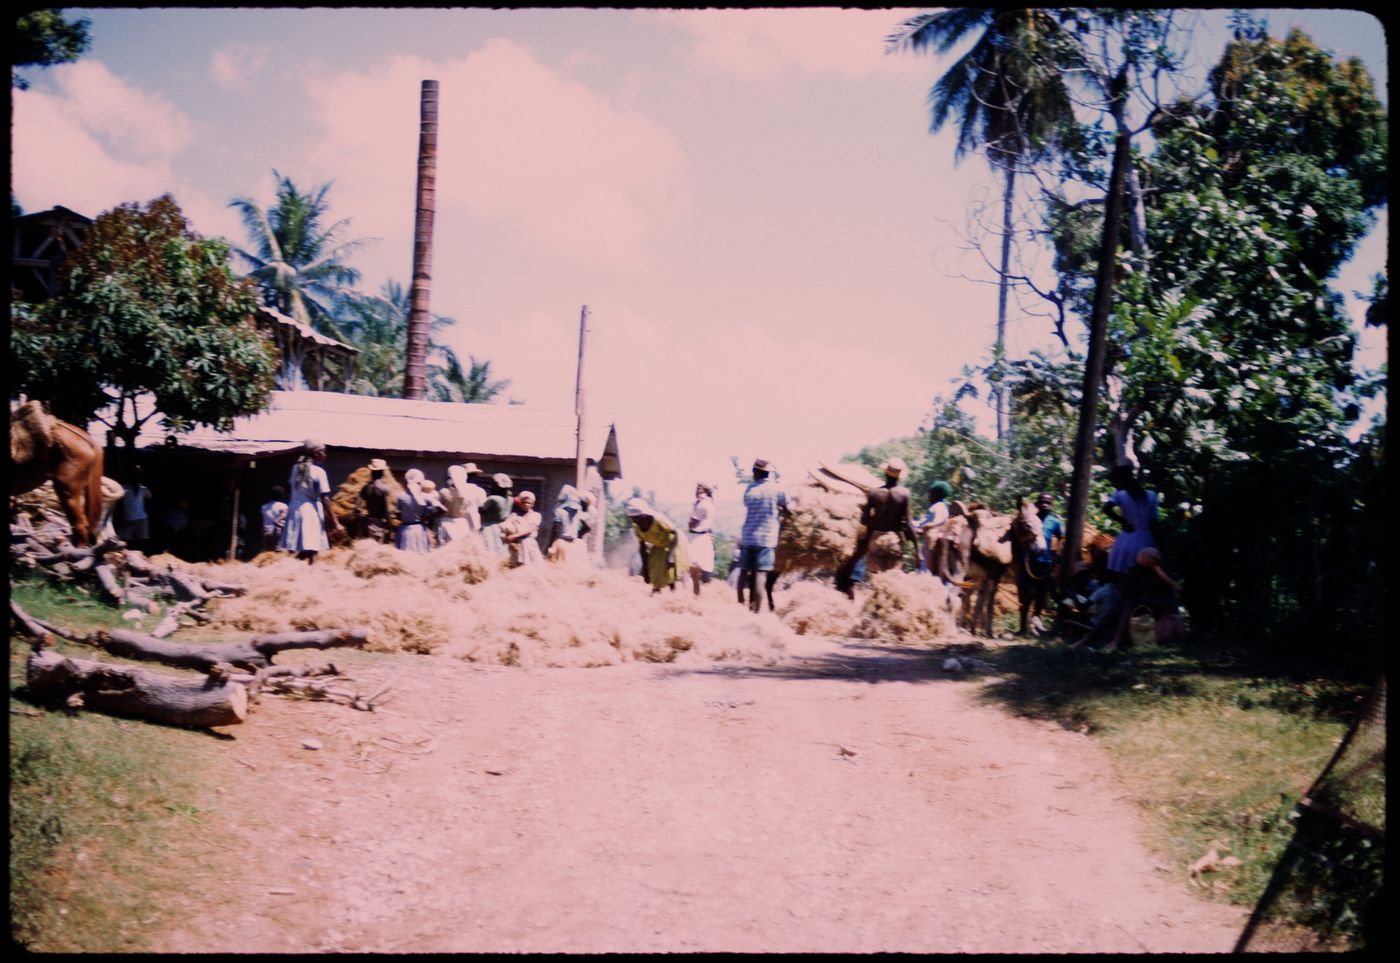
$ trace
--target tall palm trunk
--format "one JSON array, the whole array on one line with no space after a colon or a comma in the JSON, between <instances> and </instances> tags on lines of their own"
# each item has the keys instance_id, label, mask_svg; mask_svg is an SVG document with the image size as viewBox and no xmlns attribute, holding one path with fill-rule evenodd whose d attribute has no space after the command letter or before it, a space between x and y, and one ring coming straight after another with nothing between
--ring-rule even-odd
<instances>
[{"instance_id":1,"label":"tall palm trunk","mask_svg":"<svg viewBox=\"0 0 1400 963\"><path fill-rule=\"evenodd\" d=\"M404 389L404 398L421 400L426 392L426 361L430 320L429 307L431 284L431 248L435 206L435 181L438 125L438 83L434 80L423 80L420 104L420 131L413 268L410 297Z\"/></svg>"},{"instance_id":2,"label":"tall palm trunk","mask_svg":"<svg viewBox=\"0 0 1400 963\"><path fill-rule=\"evenodd\" d=\"M1006 183L1003 204L1003 219L999 277L998 309L994 357L996 376L993 392L996 411L996 437L999 446L1004 446L1009 427L1009 420L1006 388L1004 383L1005 367L1005 335L1008 297L1010 285L1009 277L1013 223L1013 205L1016 173L1013 160L1006 168Z\"/></svg>"}]
</instances>

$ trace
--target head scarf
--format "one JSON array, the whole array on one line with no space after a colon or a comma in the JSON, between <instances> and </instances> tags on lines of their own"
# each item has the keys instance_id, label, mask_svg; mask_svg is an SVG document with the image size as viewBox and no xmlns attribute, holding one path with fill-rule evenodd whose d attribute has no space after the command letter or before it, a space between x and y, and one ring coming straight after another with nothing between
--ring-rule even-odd
<instances>
[{"instance_id":1,"label":"head scarf","mask_svg":"<svg viewBox=\"0 0 1400 963\"><path fill-rule=\"evenodd\" d=\"M421 506L427 502L422 486L425 476L421 469L413 468L406 471L404 477L406 488L412 499Z\"/></svg>"},{"instance_id":2,"label":"head scarf","mask_svg":"<svg viewBox=\"0 0 1400 963\"><path fill-rule=\"evenodd\" d=\"M630 499L625 503L624 510L628 517L635 517L652 515L653 511L646 501L638 496Z\"/></svg>"},{"instance_id":3,"label":"head scarf","mask_svg":"<svg viewBox=\"0 0 1400 963\"><path fill-rule=\"evenodd\" d=\"M561 507L570 508L576 508L580 507L581 501L578 490L572 485L565 484L561 488L556 500L556 504Z\"/></svg>"},{"instance_id":4,"label":"head scarf","mask_svg":"<svg viewBox=\"0 0 1400 963\"><path fill-rule=\"evenodd\" d=\"M467 484L468 473L463 465L452 465L448 467L447 472L451 486L460 490Z\"/></svg>"},{"instance_id":5,"label":"head scarf","mask_svg":"<svg viewBox=\"0 0 1400 963\"><path fill-rule=\"evenodd\" d=\"M940 480L934 482L930 487L930 495L938 495L947 500L952 494L952 485L946 481Z\"/></svg>"}]
</instances>

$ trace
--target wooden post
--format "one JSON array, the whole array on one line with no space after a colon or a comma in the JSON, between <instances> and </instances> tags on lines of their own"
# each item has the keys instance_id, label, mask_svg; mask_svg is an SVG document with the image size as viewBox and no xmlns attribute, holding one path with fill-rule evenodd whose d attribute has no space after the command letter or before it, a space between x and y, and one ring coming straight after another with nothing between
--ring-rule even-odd
<instances>
[{"instance_id":1,"label":"wooden post","mask_svg":"<svg viewBox=\"0 0 1400 963\"><path fill-rule=\"evenodd\" d=\"M588 307L583 305L580 318L575 408L576 414L576 488L582 493L585 485L585 467L584 444L585 427L584 423L585 413L585 395L583 386L585 341L588 313Z\"/></svg>"},{"instance_id":2,"label":"wooden post","mask_svg":"<svg viewBox=\"0 0 1400 963\"><path fill-rule=\"evenodd\" d=\"M414 247L404 387L404 397L408 399L423 399L425 392L431 276L431 248L435 209L435 182L438 126L438 81L425 79L422 83L420 106L420 130Z\"/></svg>"},{"instance_id":3,"label":"wooden post","mask_svg":"<svg viewBox=\"0 0 1400 963\"><path fill-rule=\"evenodd\" d=\"M236 557L238 530L238 523L240 503L240 485L236 484L233 490L230 530L230 541L227 556L227 561L234 561Z\"/></svg>"}]
</instances>

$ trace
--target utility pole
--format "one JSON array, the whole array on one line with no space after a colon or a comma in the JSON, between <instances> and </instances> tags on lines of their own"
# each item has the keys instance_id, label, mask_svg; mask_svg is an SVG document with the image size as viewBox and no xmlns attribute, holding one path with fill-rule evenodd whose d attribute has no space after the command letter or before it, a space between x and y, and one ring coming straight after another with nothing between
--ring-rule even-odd
<instances>
[{"instance_id":1,"label":"utility pole","mask_svg":"<svg viewBox=\"0 0 1400 963\"><path fill-rule=\"evenodd\" d=\"M588 308L585 304L581 310L579 329L575 406L576 420L576 487L581 493L585 488L585 458L584 454L585 416L585 394L583 386L585 347L588 313Z\"/></svg>"},{"instance_id":2,"label":"utility pole","mask_svg":"<svg viewBox=\"0 0 1400 963\"><path fill-rule=\"evenodd\" d=\"M438 81L423 80L420 101L420 124L414 246L404 385L404 398L422 400L425 393L430 291L431 287L431 251L435 209L435 186L438 126Z\"/></svg>"}]
</instances>

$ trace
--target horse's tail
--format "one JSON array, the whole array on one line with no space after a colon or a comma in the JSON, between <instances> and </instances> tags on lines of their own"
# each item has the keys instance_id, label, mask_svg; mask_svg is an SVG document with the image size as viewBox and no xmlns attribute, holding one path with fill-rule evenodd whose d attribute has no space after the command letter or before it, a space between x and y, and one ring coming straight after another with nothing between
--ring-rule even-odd
<instances>
[{"instance_id":1,"label":"horse's tail","mask_svg":"<svg viewBox=\"0 0 1400 963\"><path fill-rule=\"evenodd\" d=\"M57 420L45 410L41 402L30 400L11 411L10 443L12 464L19 466L26 465L40 458L42 452L52 445Z\"/></svg>"}]
</instances>

